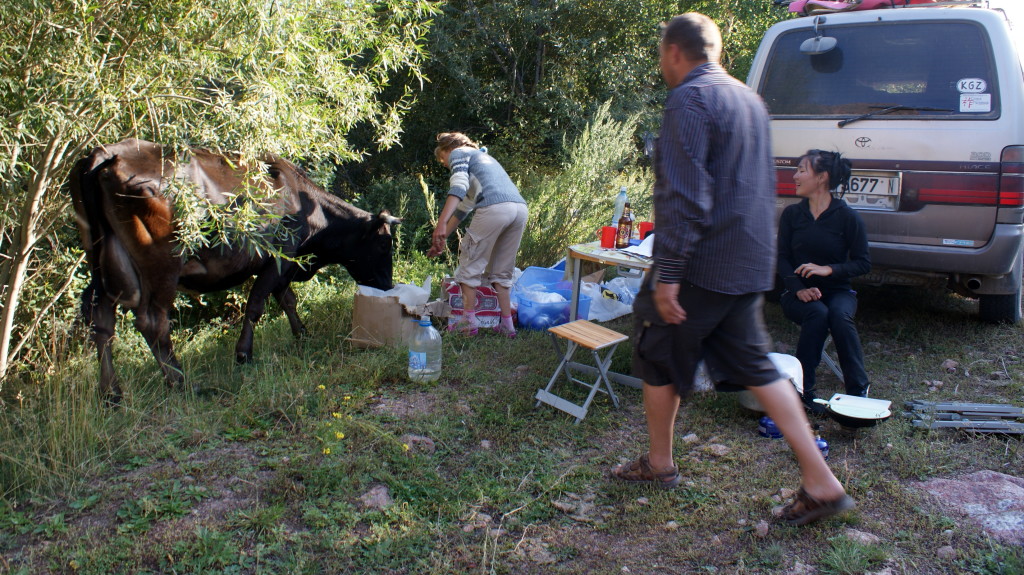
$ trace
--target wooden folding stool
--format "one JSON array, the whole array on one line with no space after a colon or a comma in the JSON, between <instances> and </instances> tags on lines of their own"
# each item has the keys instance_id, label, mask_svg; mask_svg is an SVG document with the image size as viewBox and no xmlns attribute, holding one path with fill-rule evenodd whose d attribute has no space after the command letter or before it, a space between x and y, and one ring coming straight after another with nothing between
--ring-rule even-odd
<instances>
[{"instance_id":1,"label":"wooden folding stool","mask_svg":"<svg viewBox=\"0 0 1024 575\"><path fill-rule=\"evenodd\" d=\"M614 405L618 408L618 399L611 386L608 370L615 350L621 342L628 340L628 336L585 320L579 320L548 328L555 350L560 362L546 387L536 392L537 408L543 402L575 417L577 425L586 416L589 406L598 391L605 393L611 398ZM575 404L551 392L556 381L563 372L568 382L582 385L590 390L586 400L581 404ZM591 351L595 366L591 366L574 361L574 355L581 346ZM578 378L576 373L584 373L597 376L592 384ZM567 340L563 349L560 339Z\"/></svg>"}]
</instances>

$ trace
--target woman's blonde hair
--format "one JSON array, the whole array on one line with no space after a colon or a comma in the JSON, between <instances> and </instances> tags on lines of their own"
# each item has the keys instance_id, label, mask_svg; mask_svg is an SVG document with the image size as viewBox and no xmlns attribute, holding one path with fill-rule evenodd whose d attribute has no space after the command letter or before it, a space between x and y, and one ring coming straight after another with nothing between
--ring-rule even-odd
<instances>
[{"instance_id":1,"label":"woman's blonde hair","mask_svg":"<svg viewBox=\"0 0 1024 575\"><path fill-rule=\"evenodd\" d=\"M447 132L438 134L436 138L437 145L434 151L435 157L439 160L442 152L449 151L461 147L470 147L479 149L479 145L471 140L468 136L460 132Z\"/></svg>"}]
</instances>

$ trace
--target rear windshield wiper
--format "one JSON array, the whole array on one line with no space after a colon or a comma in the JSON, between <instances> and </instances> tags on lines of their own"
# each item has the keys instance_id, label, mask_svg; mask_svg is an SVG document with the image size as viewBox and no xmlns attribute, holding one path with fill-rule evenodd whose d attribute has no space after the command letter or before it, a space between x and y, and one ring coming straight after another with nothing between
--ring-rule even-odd
<instances>
[{"instance_id":1,"label":"rear windshield wiper","mask_svg":"<svg viewBox=\"0 0 1024 575\"><path fill-rule=\"evenodd\" d=\"M847 119L842 120L838 122L838 127L843 127L854 122L876 116L887 114L896 111L922 111L945 112L952 112L952 109L945 108L923 107L900 105L895 105Z\"/></svg>"}]
</instances>

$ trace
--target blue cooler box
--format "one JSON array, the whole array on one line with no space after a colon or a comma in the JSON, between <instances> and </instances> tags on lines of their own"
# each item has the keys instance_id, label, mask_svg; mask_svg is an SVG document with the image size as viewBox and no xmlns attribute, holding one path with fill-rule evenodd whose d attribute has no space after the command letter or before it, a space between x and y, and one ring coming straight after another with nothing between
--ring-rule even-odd
<instances>
[{"instance_id":1,"label":"blue cooler box","mask_svg":"<svg viewBox=\"0 0 1024 575\"><path fill-rule=\"evenodd\" d=\"M569 322L571 294L571 281L563 279L564 271L550 268L528 267L523 273L513 288L513 294L517 302L518 323L521 328L532 330L544 330L550 327ZM567 301L547 303L533 300L529 292L557 293ZM578 309L578 319L588 319L591 299L581 294Z\"/></svg>"}]
</instances>

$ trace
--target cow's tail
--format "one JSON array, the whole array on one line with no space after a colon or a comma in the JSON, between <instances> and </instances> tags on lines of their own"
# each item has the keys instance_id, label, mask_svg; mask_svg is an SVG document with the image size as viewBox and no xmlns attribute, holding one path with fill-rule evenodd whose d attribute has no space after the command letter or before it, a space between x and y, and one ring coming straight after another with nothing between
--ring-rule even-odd
<instances>
[{"instance_id":1,"label":"cow's tail","mask_svg":"<svg viewBox=\"0 0 1024 575\"><path fill-rule=\"evenodd\" d=\"M82 321L88 326L92 325L93 310L102 289L102 276L99 264L99 252L105 228L99 190L98 171L109 162L113 161L114 157L101 148L97 148L84 158L75 163L68 177L68 188L72 197L77 226L90 271L90 282L82 292L80 311Z\"/></svg>"},{"instance_id":2,"label":"cow's tail","mask_svg":"<svg viewBox=\"0 0 1024 575\"><path fill-rule=\"evenodd\" d=\"M92 326L92 317L97 295L96 280L94 277L83 290L81 297L80 312L80 319L86 327Z\"/></svg>"}]
</instances>

